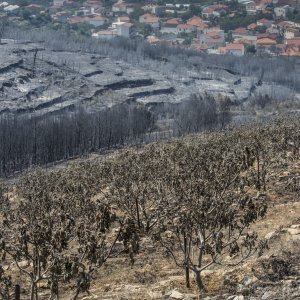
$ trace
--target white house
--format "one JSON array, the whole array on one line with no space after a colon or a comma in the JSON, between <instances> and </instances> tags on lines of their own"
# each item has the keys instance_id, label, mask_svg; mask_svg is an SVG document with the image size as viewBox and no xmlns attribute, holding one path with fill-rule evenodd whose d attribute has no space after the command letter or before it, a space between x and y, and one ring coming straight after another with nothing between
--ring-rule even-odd
<instances>
[{"instance_id":1,"label":"white house","mask_svg":"<svg viewBox=\"0 0 300 300\"><path fill-rule=\"evenodd\" d=\"M289 5L284 5L286 6L279 7L275 7L274 9L274 13L277 18L286 18L287 15L290 9Z\"/></svg>"},{"instance_id":2,"label":"white house","mask_svg":"<svg viewBox=\"0 0 300 300\"><path fill-rule=\"evenodd\" d=\"M3 10L9 12L15 11L16 10L20 8L18 5L7 5L9 6L5 6Z\"/></svg>"},{"instance_id":3,"label":"white house","mask_svg":"<svg viewBox=\"0 0 300 300\"><path fill-rule=\"evenodd\" d=\"M116 32L117 36L120 36L128 38L131 36L133 29L133 24L131 23L121 22L116 25Z\"/></svg>"},{"instance_id":4,"label":"white house","mask_svg":"<svg viewBox=\"0 0 300 300\"><path fill-rule=\"evenodd\" d=\"M256 3L253 1L247 1L249 2L244 2L243 4L245 7L248 15L249 14L251 15L256 14Z\"/></svg>"}]
</instances>

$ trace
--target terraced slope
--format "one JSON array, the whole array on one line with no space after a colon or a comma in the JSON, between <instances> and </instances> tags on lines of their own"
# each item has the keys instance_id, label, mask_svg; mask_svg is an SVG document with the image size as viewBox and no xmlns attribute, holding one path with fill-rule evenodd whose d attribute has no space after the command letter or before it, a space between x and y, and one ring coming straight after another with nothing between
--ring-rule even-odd
<instances>
[{"instance_id":1,"label":"terraced slope","mask_svg":"<svg viewBox=\"0 0 300 300\"><path fill-rule=\"evenodd\" d=\"M229 70L204 66L197 70L170 70L166 69L164 73L155 69L155 65L151 68L134 66L121 61L114 61L104 56L75 52L55 52L45 48L43 44L22 43L20 44L14 41L8 41L0 46L0 113L9 112L21 114L32 113L42 115L74 108L79 103L84 103L93 110L111 106L129 99L149 105L162 102L177 103L184 101L192 92L208 92L214 95L226 95L236 102L244 101L253 93L261 90L276 94L276 88L282 91L282 87L272 87L256 78L242 77Z\"/></svg>"}]
</instances>

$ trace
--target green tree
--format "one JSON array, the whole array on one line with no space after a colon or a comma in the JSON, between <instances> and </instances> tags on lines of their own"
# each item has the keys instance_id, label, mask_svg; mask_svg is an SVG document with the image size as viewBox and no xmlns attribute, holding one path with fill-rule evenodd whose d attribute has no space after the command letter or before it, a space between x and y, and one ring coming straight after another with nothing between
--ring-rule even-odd
<instances>
[{"instance_id":1,"label":"green tree","mask_svg":"<svg viewBox=\"0 0 300 300\"><path fill-rule=\"evenodd\" d=\"M136 22L135 25L136 28L139 33L141 34L145 37L149 36L153 31L151 26L148 24L147 24Z\"/></svg>"},{"instance_id":2,"label":"green tree","mask_svg":"<svg viewBox=\"0 0 300 300\"><path fill-rule=\"evenodd\" d=\"M231 30L233 30L239 27L246 27L252 23L256 22L258 16L246 15L242 14L244 15L238 15L232 18L233 17L224 16L226 17L221 17L219 20L219 24L221 28L227 32Z\"/></svg>"},{"instance_id":3,"label":"green tree","mask_svg":"<svg viewBox=\"0 0 300 300\"><path fill-rule=\"evenodd\" d=\"M200 6L199 6L192 4L191 4L189 8L190 11L195 15L200 16L202 11Z\"/></svg>"},{"instance_id":4,"label":"green tree","mask_svg":"<svg viewBox=\"0 0 300 300\"><path fill-rule=\"evenodd\" d=\"M261 33L265 33L267 28L266 26L257 26L256 29L257 32Z\"/></svg>"},{"instance_id":5,"label":"green tree","mask_svg":"<svg viewBox=\"0 0 300 300\"><path fill-rule=\"evenodd\" d=\"M140 16L144 14L145 13L141 8L137 8L131 13L130 14L130 19L135 20L133 21L138 21Z\"/></svg>"}]
</instances>

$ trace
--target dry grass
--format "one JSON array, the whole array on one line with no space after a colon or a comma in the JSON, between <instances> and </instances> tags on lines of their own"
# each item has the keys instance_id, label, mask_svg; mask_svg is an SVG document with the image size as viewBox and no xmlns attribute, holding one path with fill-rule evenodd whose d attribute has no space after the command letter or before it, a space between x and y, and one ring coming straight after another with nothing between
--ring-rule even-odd
<instances>
[{"instance_id":1,"label":"dry grass","mask_svg":"<svg viewBox=\"0 0 300 300\"><path fill-rule=\"evenodd\" d=\"M111 259L99 270L94 275L95 279L92 284L90 295L82 295L80 299L97 299L101 300L114 299L140 299L159 299L160 294L162 299L164 294L172 289L176 289L184 293L196 293L197 289L193 281L191 290L186 289L184 280L183 271L177 268L171 259L165 256L162 249L153 247L150 241L145 240L143 250L136 258L135 264L131 266L126 256L122 257ZM224 281L225 278L230 278L231 282L239 283L248 275L253 276L258 269L260 262L274 255L278 256L287 251L294 253L300 250L294 242L291 242L288 234L283 232L282 228L288 227L293 224L300 224L300 198L299 193L291 191L285 189L287 181L291 174L297 176L300 174L300 161L293 161L287 166L273 170L267 187L267 192L270 197L269 209L266 217L253 225L252 229L256 230L260 238L264 238L269 233L274 231L279 233L275 238L270 240L270 248L261 258L253 257L246 263L238 267L230 269L213 267L212 269L204 272L204 282L210 294L214 294L225 290ZM21 284L25 280L12 264L9 270ZM72 294L70 286L66 286L62 292L61 299L70 299ZM16 201L15 194L10 194L11 198Z\"/></svg>"},{"instance_id":2,"label":"dry grass","mask_svg":"<svg viewBox=\"0 0 300 300\"><path fill-rule=\"evenodd\" d=\"M261 258L253 257L248 261L242 265L231 269L213 267L212 269L204 272L204 282L210 294L215 294L225 290L224 283L224 278L228 278L237 284L243 281L246 276L254 276L261 262L273 256L279 256L288 251L295 252L299 251L298 245L291 241L289 235L280 230L291 225L300 223L300 198L297 193L283 190L286 183L283 177L293 174L295 175L300 174L300 161L292 162L287 166L273 171L267 187L267 192L270 196L270 200L268 212L265 218L253 225L252 229L256 230L260 238L264 238L269 233L274 231L278 233L277 237L270 240L268 249ZM161 249L156 249L156 251L151 253L144 252L139 255L134 266L129 266L126 259L111 260L104 269L99 272L99 276L93 284L91 297L82 297L82 299L154 299L151 295L159 293L163 296L167 292L173 289L176 289L184 293L196 293L197 289L193 281L191 290L186 289L182 270L177 269L172 261L165 258Z\"/></svg>"}]
</instances>

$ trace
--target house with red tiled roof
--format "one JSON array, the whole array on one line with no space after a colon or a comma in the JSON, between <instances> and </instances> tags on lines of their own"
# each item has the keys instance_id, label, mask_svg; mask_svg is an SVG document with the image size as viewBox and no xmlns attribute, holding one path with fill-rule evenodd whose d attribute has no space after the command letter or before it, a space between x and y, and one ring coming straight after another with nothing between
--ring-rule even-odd
<instances>
[{"instance_id":1,"label":"house with red tiled roof","mask_svg":"<svg viewBox=\"0 0 300 300\"><path fill-rule=\"evenodd\" d=\"M257 42L257 46L267 46L276 45L276 40L268 38L260 38L262 39L258 39Z\"/></svg>"},{"instance_id":2,"label":"house with red tiled roof","mask_svg":"<svg viewBox=\"0 0 300 300\"><path fill-rule=\"evenodd\" d=\"M177 26L181 23L179 19L173 18L174 19L169 19L162 23L161 28L161 33L170 33L177 34Z\"/></svg>"},{"instance_id":3,"label":"house with red tiled roof","mask_svg":"<svg viewBox=\"0 0 300 300\"><path fill-rule=\"evenodd\" d=\"M243 27L238 27L240 28L236 28L235 30L232 30L232 36L233 38L237 38L245 36L249 34L249 30L248 32L247 28Z\"/></svg>"},{"instance_id":4,"label":"house with red tiled roof","mask_svg":"<svg viewBox=\"0 0 300 300\"><path fill-rule=\"evenodd\" d=\"M210 49L219 49L217 48L221 47L225 45L225 39L221 37L219 38L207 38L205 42Z\"/></svg>"},{"instance_id":5,"label":"house with red tiled roof","mask_svg":"<svg viewBox=\"0 0 300 300\"><path fill-rule=\"evenodd\" d=\"M257 25L256 23L251 23L251 24L247 26L247 29L252 31L256 30L258 26Z\"/></svg>"},{"instance_id":6,"label":"house with red tiled roof","mask_svg":"<svg viewBox=\"0 0 300 300\"><path fill-rule=\"evenodd\" d=\"M206 33L206 36L209 37L213 38L216 37L223 37L224 39L224 31L222 30L217 30L215 31L210 31Z\"/></svg>"},{"instance_id":7,"label":"house with red tiled roof","mask_svg":"<svg viewBox=\"0 0 300 300\"><path fill-rule=\"evenodd\" d=\"M274 40L276 40L277 36L278 35L267 33L260 33L262 34L257 34L257 39L268 38Z\"/></svg>"},{"instance_id":8,"label":"house with red tiled roof","mask_svg":"<svg viewBox=\"0 0 300 300\"><path fill-rule=\"evenodd\" d=\"M197 32L200 33L206 33L209 28L210 27L206 24L204 23L200 26L195 27L197 28Z\"/></svg>"},{"instance_id":9,"label":"house with red tiled roof","mask_svg":"<svg viewBox=\"0 0 300 300\"><path fill-rule=\"evenodd\" d=\"M177 26L182 22L177 18L171 18L173 19L169 19L164 22L165 25L172 26Z\"/></svg>"},{"instance_id":10,"label":"house with red tiled roof","mask_svg":"<svg viewBox=\"0 0 300 300\"><path fill-rule=\"evenodd\" d=\"M148 13L139 17L139 22L142 23L150 25L153 29L159 29L160 27L160 19L157 17Z\"/></svg>"},{"instance_id":11,"label":"house with red tiled roof","mask_svg":"<svg viewBox=\"0 0 300 300\"><path fill-rule=\"evenodd\" d=\"M297 23L289 21L282 21L278 23L277 22L276 27L281 35L285 35L285 32L287 31L290 32L286 35L289 37L291 37L296 34L296 38L297 36L297 29L300 30L300 23ZM295 30L295 34L294 32L291 32Z\"/></svg>"},{"instance_id":12,"label":"house with red tiled roof","mask_svg":"<svg viewBox=\"0 0 300 300\"><path fill-rule=\"evenodd\" d=\"M119 22L130 22L130 18L127 16L120 16L122 17L118 17L117 20Z\"/></svg>"},{"instance_id":13,"label":"house with red tiled roof","mask_svg":"<svg viewBox=\"0 0 300 300\"><path fill-rule=\"evenodd\" d=\"M262 19L257 20L257 25L259 26L263 26L269 28L274 22L273 20L269 20L264 18Z\"/></svg>"},{"instance_id":14,"label":"house with red tiled roof","mask_svg":"<svg viewBox=\"0 0 300 300\"><path fill-rule=\"evenodd\" d=\"M220 17L226 14L227 14L228 8L228 6L221 4L216 4L205 7L202 11L202 15L203 17L208 19L211 17Z\"/></svg>"},{"instance_id":15,"label":"house with red tiled roof","mask_svg":"<svg viewBox=\"0 0 300 300\"><path fill-rule=\"evenodd\" d=\"M222 54L229 54L239 56L243 56L245 53L245 46L243 44L237 43L230 43L223 47L219 48L219 53Z\"/></svg>"},{"instance_id":16,"label":"house with red tiled roof","mask_svg":"<svg viewBox=\"0 0 300 300\"><path fill-rule=\"evenodd\" d=\"M275 25L282 30L283 30L290 27L294 27L293 24L293 22L287 21L283 21L279 22Z\"/></svg>"},{"instance_id":17,"label":"house with red tiled roof","mask_svg":"<svg viewBox=\"0 0 300 300\"><path fill-rule=\"evenodd\" d=\"M25 9L33 13L38 13L44 10L45 8L43 6L35 4L31 4L27 6L26 5Z\"/></svg>"},{"instance_id":18,"label":"house with red tiled roof","mask_svg":"<svg viewBox=\"0 0 300 300\"><path fill-rule=\"evenodd\" d=\"M177 32L180 33L191 33L196 31L196 27L192 25L184 24L179 24L177 27Z\"/></svg>"},{"instance_id":19,"label":"house with red tiled roof","mask_svg":"<svg viewBox=\"0 0 300 300\"><path fill-rule=\"evenodd\" d=\"M190 19L188 19L186 23L190 25L199 26L199 24L205 23L204 22L204 21L201 17L197 16L195 16L191 17Z\"/></svg>"},{"instance_id":20,"label":"house with red tiled roof","mask_svg":"<svg viewBox=\"0 0 300 300\"><path fill-rule=\"evenodd\" d=\"M208 49L209 49L207 44L200 44L194 43L196 44L191 44L190 49L194 51L202 53L206 53Z\"/></svg>"},{"instance_id":21,"label":"house with red tiled roof","mask_svg":"<svg viewBox=\"0 0 300 300\"><path fill-rule=\"evenodd\" d=\"M225 36L224 31L220 29L216 28L215 27L215 31L208 31L205 33L198 34L198 38L200 43L207 43L207 39L208 40L212 43L212 39L220 39L224 40Z\"/></svg>"},{"instance_id":22,"label":"house with red tiled roof","mask_svg":"<svg viewBox=\"0 0 300 300\"><path fill-rule=\"evenodd\" d=\"M257 37L254 35L245 35L247 36L239 37L234 39L234 43L237 43L247 45L252 45L256 46Z\"/></svg>"},{"instance_id":23,"label":"house with red tiled roof","mask_svg":"<svg viewBox=\"0 0 300 300\"><path fill-rule=\"evenodd\" d=\"M256 43L256 48L258 52L262 52L273 53L275 50L277 43L275 40L267 38L261 38L263 39L258 39Z\"/></svg>"},{"instance_id":24,"label":"house with red tiled roof","mask_svg":"<svg viewBox=\"0 0 300 300\"><path fill-rule=\"evenodd\" d=\"M193 16L193 17L188 20L187 20L186 24L195 26L196 27L198 32L202 32L209 27L204 21L203 19L197 16Z\"/></svg>"},{"instance_id":25,"label":"house with red tiled roof","mask_svg":"<svg viewBox=\"0 0 300 300\"><path fill-rule=\"evenodd\" d=\"M300 37L295 37L297 38L290 39L286 39L284 40L284 44L290 46L292 45L293 46L299 47L300 49Z\"/></svg>"}]
</instances>

